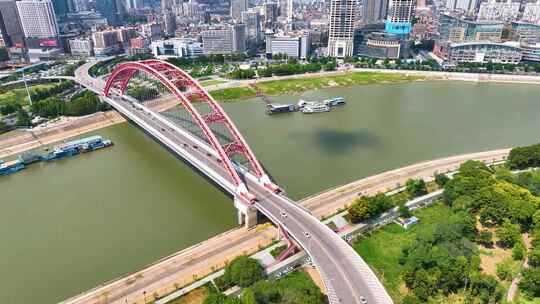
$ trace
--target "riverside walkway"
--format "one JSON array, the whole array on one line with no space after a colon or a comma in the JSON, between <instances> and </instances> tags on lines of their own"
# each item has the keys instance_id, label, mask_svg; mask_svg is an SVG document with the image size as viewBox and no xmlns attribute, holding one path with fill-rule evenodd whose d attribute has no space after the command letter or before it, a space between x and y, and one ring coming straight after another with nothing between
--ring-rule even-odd
<instances>
[{"instance_id":1,"label":"riverside walkway","mask_svg":"<svg viewBox=\"0 0 540 304\"><path fill-rule=\"evenodd\" d=\"M277 229L271 226L262 225L254 229L248 230L244 228L234 229L214 237L196 245L178 252L138 271L111 281L65 301L61 303L90 303L94 304L109 303L121 304L130 303L144 303L145 297L150 298L155 294L162 296L205 276L224 266L229 261L240 254L250 254L271 243L277 236ZM422 178L430 180L435 172L445 172L455 170L459 165L468 160L477 160L489 163L504 160L510 150L506 149L459 155L419 163L364 178L351 183L322 192L299 201L299 203L311 211L313 215L319 218L327 217L347 205L360 194L371 194L395 188L397 184L403 185L408 178ZM125 296L111 301L113 294L125 294Z\"/></svg>"}]
</instances>

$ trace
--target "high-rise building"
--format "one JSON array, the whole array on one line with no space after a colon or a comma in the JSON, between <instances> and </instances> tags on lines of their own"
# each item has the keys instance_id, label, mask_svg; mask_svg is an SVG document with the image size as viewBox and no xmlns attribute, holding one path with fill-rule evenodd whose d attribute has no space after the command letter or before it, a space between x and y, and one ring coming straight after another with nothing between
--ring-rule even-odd
<instances>
[{"instance_id":1,"label":"high-rise building","mask_svg":"<svg viewBox=\"0 0 540 304\"><path fill-rule=\"evenodd\" d=\"M364 0L363 5L363 23L366 24L378 23L384 21L386 17L387 13L387 6L388 0Z\"/></svg>"},{"instance_id":2,"label":"high-rise building","mask_svg":"<svg viewBox=\"0 0 540 304\"><path fill-rule=\"evenodd\" d=\"M336 57L340 58L348 56L352 56L354 45L354 24L356 16L356 0L331 0L330 4L329 25L328 55L332 57Z\"/></svg>"},{"instance_id":3,"label":"high-rise building","mask_svg":"<svg viewBox=\"0 0 540 304\"><path fill-rule=\"evenodd\" d=\"M254 10L249 10L251 11L242 12L242 23L244 23L246 27L247 35L248 39L257 42L261 40L261 18L259 12Z\"/></svg>"},{"instance_id":4,"label":"high-rise building","mask_svg":"<svg viewBox=\"0 0 540 304\"><path fill-rule=\"evenodd\" d=\"M53 6L51 0L24 0L22 1L17 1L16 3L23 31L29 45L29 47L33 47L30 40L37 39L41 40L44 39L57 39L59 32Z\"/></svg>"},{"instance_id":5,"label":"high-rise building","mask_svg":"<svg viewBox=\"0 0 540 304\"><path fill-rule=\"evenodd\" d=\"M272 25L277 19L277 4L273 2L268 2L268 0L264 4L263 8L264 14L264 22L267 27Z\"/></svg>"},{"instance_id":6,"label":"high-rise building","mask_svg":"<svg viewBox=\"0 0 540 304\"><path fill-rule=\"evenodd\" d=\"M130 11L142 9L144 5L143 0L124 0L125 2L125 6L126 10Z\"/></svg>"},{"instance_id":7,"label":"high-rise building","mask_svg":"<svg viewBox=\"0 0 540 304\"><path fill-rule=\"evenodd\" d=\"M280 0L280 4L279 6L280 12L280 16L285 17L288 22L292 21L293 15L293 1L291 0Z\"/></svg>"},{"instance_id":8,"label":"high-rise building","mask_svg":"<svg viewBox=\"0 0 540 304\"><path fill-rule=\"evenodd\" d=\"M237 21L241 21L241 13L247 11L248 5L248 0L231 0L230 3L231 4L230 9L230 14L233 19Z\"/></svg>"},{"instance_id":9,"label":"high-rise building","mask_svg":"<svg viewBox=\"0 0 540 304\"><path fill-rule=\"evenodd\" d=\"M540 22L540 1L537 1L533 3L527 3L524 5L524 9L522 17L522 21L534 23L539 24Z\"/></svg>"},{"instance_id":10,"label":"high-rise building","mask_svg":"<svg viewBox=\"0 0 540 304\"><path fill-rule=\"evenodd\" d=\"M164 31L167 36L174 36L176 31L177 26L176 23L176 18L175 14L171 13L173 12L169 10L163 13L163 19Z\"/></svg>"},{"instance_id":11,"label":"high-rise building","mask_svg":"<svg viewBox=\"0 0 540 304\"><path fill-rule=\"evenodd\" d=\"M216 29L203 31L201 34L203 43L203 50L205 54L225 54L246 52L246 26L243 24L236 24L224 29Z\"/></svg>"},{"instance_id":12,"label":"high-rise building","mask_svg":"<svg viewBox=\"0 0 540 304\"><path fill-rule=\"evenodd\" d=\"M119 48L118 35L116 31L106 30L108 31L100 31L92 33L92 38L94 47L94 51L96 55L108 55L118 51Z\"/></svg>"},{"instance_id":13,"label":"high-rise building","mask_svg":"<svg viewBox=\"0 0 540 304\"><path fill-rule=\"evenodd\" d=\"M89 10L88 9L88 1L86 0L73 0L73 10L76 12L80 12Z\"/></svg>"},{"instance_id":14,"label":"high-rise building","mask_svg":"<svg viewBox=\"0 0 540 304\"><path fill-rule=\"evenodd\" d=\"M72 0L52 0L53 5L55 13L57 17L62 17L66 16L66 14L74 11L74 5Z\"/></svg>"},{"instance_id":15,"label":"high-rise building","mask_svg":"<svg viewBox=\"0 0 540 304\"><path fill-rule=\"evenodd\" d=\"M474 14L475 10L476 10L478 1L476 0L448 0L446 3L446 8L451 11L462 11L466 13L467 14Z\"/></svg>"},{"instance_id":16,"label":"high-rise building","mask_svg":"<svg viewBox=\"0 0 540 304\"><path fill-rule=\"evenodd\" d=\"M160 37L162 32L161 26L162 25L156 22L152 22L150 23L142 24L141 27L141 33L143 37L149 38L152 40L156 39Z\"/></svg>"},{"instance_id":17,"label":"high-rise building","mask_svg":"<svg viewBox=\"0 0 540 304\"><path fill-rule=\"evenodd\" d=\"M165 12L169 10L172 10L175 4L175 1L173 0L161 0L161 8L162 12Z\"/></svg>"},{"instance_id":18,"label":"high-rise building","mask_svg":"<svg viewBox=\"0 0 540 304\"><path fill-rule=\"evenodd\" d=\"M14 0L0 0L0 29L5 45L10 48L15 47L20 48L24 48L24 34L21 26L16 4Z\"/></svg>"},{"instance_id":19,"label":"high-rise building","mask_svg":"<svg viewBox=\"0 0 540 304\"><path fill-rule=\"evenodd\" d=\"M412 28L412 21L414 17L414 10L416 5L414 0L389 0L387 17L386 19L385 28L386 32L393 34L402 35L406 35L410 33Z\"/></svg>"},{"instance_id":20,"label":"high-rise building","mask_svg":"<svg viewBox=\"0 0 540 304\"><path fill-rule=\"evenodd\" d=\"M505 2L498 2L495 0L490 0L487 2L482 2L478 13L477 20L487 20L510 21L516 21L519 14L520 2L512 2L512 0L509 0Z\"/></svg>"},{"instance_id":21,"label":"high-rise building","mask_svg":"<svg viewBox=\"0 0 540 304\"><path fill-rule=\"evenodd\" d=\"M100 1L96 1L96 10L104 17L105 17L109 25L117 25L119 22L121 18L121 13L120 6L121 4L119 0L98 0Z\"/></svg>"}]
</instances>

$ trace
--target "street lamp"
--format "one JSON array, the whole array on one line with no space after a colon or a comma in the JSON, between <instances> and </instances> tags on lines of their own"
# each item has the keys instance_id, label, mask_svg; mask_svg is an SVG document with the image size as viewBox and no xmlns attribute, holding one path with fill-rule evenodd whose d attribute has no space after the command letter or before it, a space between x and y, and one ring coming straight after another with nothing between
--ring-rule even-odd
<instances>
[{"instance_id":1,"label":"street lamp","mask_svg":"<svg viewBox=\"0 0 540 304\"><path fill-rule=\"evenodd\" d=\"M22 73L23 80L25 87L28 97L30 105L31 107L32 105L32 101L31 97L27 83L26 78L24 73L24 69L23 68Z\"/></svg>"}]
</instances>

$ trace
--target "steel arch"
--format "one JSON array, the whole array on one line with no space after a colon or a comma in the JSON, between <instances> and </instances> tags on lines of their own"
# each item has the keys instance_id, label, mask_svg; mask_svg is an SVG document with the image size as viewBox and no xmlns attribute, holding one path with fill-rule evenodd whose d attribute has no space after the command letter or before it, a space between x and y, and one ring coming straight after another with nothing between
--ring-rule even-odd
<instances>
[{"instance_id":1,"label":"steel arch","mask_svg":"<svg viewBox=\"0 0 540 304\"><path fill-rule=\"evenodd\" d=\"M202 130L204 135L220 157L227 172L234 182L239 192L243 194L248 193L245 184L234 167L230 157L234 154L243 155L249 162L254 171L256 177L265 185L270 188L280 190L270 180L237 128L222 108L200 84L188 74L176 66L160 60L147 60L143 61L122 63L116 66L108 79L103 92L105 96L109 97L113 89L123 95L132 77L139 71L152 75L166 87L170 92L174 94L191 116L195 122ZM232 136L232 142L222 146L210 127L211 123L224 125ZM191 96L197 96L197 102L205 102L210 106L211 112L202 116L192 104ZM183 92L180 88L188 88L188 92Z\"/></svg>"}]
</instances>

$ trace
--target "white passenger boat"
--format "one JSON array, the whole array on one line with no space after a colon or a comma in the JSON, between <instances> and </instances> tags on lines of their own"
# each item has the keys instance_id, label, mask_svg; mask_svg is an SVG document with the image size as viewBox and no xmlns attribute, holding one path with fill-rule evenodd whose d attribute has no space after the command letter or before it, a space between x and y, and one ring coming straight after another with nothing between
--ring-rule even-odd
<instances>
[{"instance_id":1,"label":"white passenger boat","mask_svg":"<svg viewBox=\"0 0 540 304\"><path fill-rule=\"evenodd\" d=\"M334 97L336 98L328 99L324 100L323 103L324 104L330 107L344 105L346 104L345 99L342 97Z\"/></svg>"},{"instance_id":2,"label":"white passenger boat","mask_svg":"<svg viewBox=\"0 0 540 304\"><path fill-rule=\"evenodd\" d=\"M316 103L314 104L307 104L301 109L302 113L308 114L315 113L328 112L330 111L330 107L324 104L320 103Z\"/></svg>"}]
</instances>

